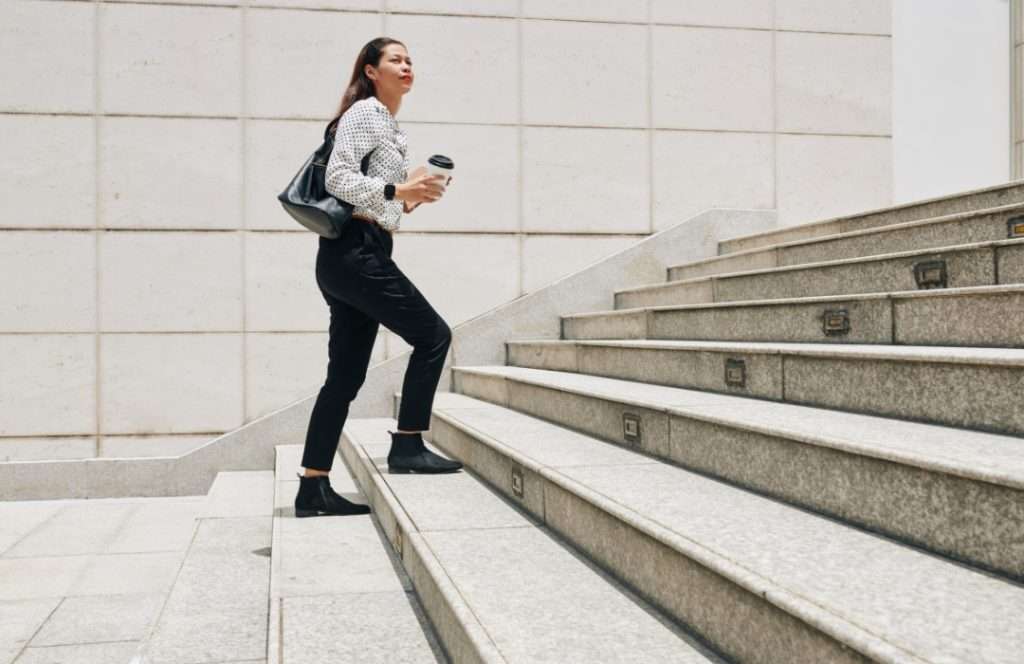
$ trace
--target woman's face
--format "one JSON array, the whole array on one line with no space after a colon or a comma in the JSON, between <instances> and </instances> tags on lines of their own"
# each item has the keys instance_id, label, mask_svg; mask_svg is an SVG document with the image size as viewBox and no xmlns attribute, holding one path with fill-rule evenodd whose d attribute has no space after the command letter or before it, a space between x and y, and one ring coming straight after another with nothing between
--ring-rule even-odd
<instances>
[{"instance_id":1,"label":"woman's face","mask_svg":"<svg viewBox=\"0 0 1024 664\"><path fill-rule=\"evenodd\" d=\"M385 47L379 65L375 69L375 84L378 91L393 91L403 94L411 89L413 80L412 61L404 47L399 44L390 44Z\"/></svg>"}]
</instances>

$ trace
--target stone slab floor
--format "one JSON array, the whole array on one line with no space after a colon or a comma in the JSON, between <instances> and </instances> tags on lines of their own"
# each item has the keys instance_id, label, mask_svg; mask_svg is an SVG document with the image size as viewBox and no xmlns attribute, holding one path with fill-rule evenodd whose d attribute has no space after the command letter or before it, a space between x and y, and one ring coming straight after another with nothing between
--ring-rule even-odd
<instances>
[{"instance_id":1,"label":"stone slab floor","mask_svg":"<svg viewBox=\"0 0 1024 664\"><path fill-rule=\"evenodd\" d=\"M207 496L20 501L0 502L0 664L113 664L131 661L159 615L193 537L197 517L202 513Z\"/></svg>"}]
</instances>

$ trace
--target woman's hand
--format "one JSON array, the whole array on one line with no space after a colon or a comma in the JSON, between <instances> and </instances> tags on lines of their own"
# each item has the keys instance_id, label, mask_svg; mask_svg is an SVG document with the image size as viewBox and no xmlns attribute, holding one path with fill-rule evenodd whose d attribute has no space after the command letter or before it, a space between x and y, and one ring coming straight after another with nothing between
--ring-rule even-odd
<instances>
[{"instance_id":1,"label":"woman's hand","mask_svg":"<svg viewBox=\"0 0 1024 664\"><path fill-rule=\"evenodd\" d=\"M411 203L407 201L403 201L403 212L407 214L410 213L418 207L422 203ZM448 178L448 183L445 187L445 191L450 184L454 177L450 176Z\"/></svg>"},{"instance_id":2,"label":"woman's hand","mask_svg":"<svg viewBox=\"0 0 1024 664\"><path fill-rule=\"evenodd\" d=\"M441 176L435 176L429 173L422 165L413 171L406 182L397 185L395 197L401 199L405 203L414 204L409 210L414 209L416 205L426 202L434 202L440 199L444 193L444 187L441 183Z\"/></svg>"}]
</instances>

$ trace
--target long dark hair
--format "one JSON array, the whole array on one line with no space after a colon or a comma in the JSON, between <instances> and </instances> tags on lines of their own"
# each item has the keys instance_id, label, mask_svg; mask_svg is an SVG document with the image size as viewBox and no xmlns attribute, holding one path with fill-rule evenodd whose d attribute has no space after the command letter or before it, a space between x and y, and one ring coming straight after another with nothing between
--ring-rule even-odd
<instances>
[{"instance_id":1,"label":"long dark hair","mask_svg":"<svg viewBox=\"0 0 1024 664\"><path fill-rule=\"evenodd\" d=\"M333 135L336 128L337 122L346 111L357 101L376 95L375 83L365 75L365 65L370 64L375 67L379 67L381 58L385 47L391 44L400 44L405 48L405 44L395 39L384 37L378 37L365 44L358 54L349 83L345 90L338 109L330 124L330 131Z\"/></svg>"}]
</instances>

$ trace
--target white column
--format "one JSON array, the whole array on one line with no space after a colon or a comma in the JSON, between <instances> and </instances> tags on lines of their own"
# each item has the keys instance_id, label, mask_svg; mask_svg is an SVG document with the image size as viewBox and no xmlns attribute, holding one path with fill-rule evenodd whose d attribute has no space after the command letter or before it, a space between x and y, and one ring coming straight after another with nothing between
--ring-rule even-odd
<instances>
[{"instance_id":1,"label":"white column","mask_svg":"<svg viewBox=\"0 0 1024 664\"><path fill-rule=\"evenodd\" d=\"M1011 178L1016 179L1024 179L1024 83L1022 79L1024 75L1024 0L1012 0L1011 7L1012 40L1011 57L1011 109L1012 125L1011 134L1012 138L1011 153Z\"/></svg>"}]
</instances>

